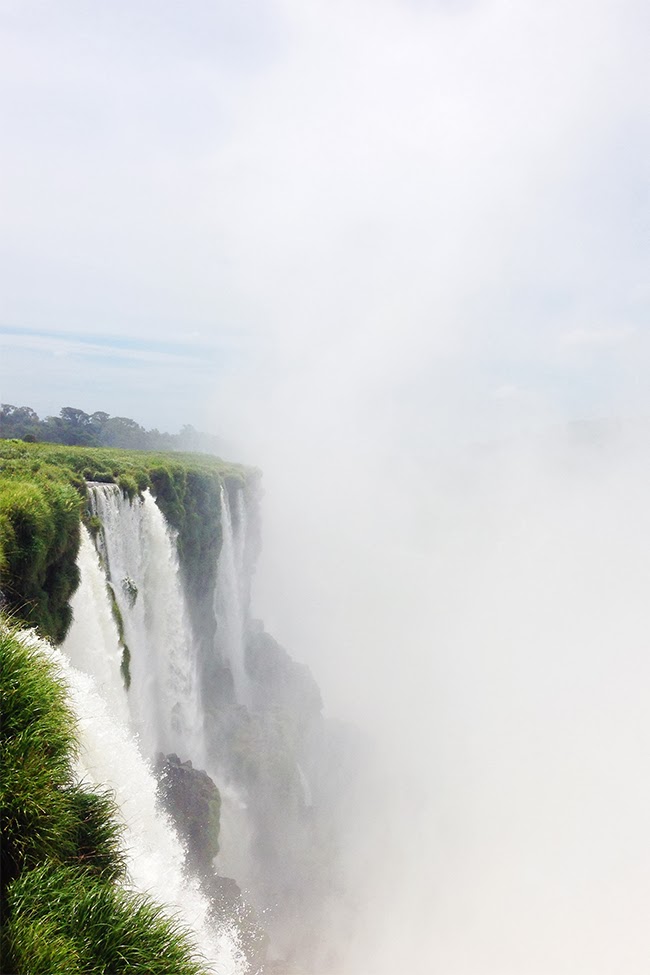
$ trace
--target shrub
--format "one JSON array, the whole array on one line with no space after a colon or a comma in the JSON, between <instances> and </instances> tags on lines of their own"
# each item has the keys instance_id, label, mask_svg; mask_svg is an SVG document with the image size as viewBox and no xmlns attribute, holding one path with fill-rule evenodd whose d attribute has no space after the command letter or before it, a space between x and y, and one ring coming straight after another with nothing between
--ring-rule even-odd
<instances>
[{"instance_id":1,"label":"shrub","mask_svg":"<svg viewBox=\"0 0 650 975\"><path fill-rule=\"evenodd\" d=\"M117 479L118 485L122 491L122 493L132 501L138 493L138 485L133 477L126 474L120 474Z\"/></svg>"}]
</instances>

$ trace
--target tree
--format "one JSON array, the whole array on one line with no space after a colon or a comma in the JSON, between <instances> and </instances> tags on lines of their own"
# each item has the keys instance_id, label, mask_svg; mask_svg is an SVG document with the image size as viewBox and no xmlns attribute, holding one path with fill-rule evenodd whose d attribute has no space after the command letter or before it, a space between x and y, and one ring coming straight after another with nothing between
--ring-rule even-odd
<instances>
[{"instance_id":1,"label":"tree","mask_svg":"<svg viewBox=\"0 0 650 975\"><path fill-rule=\"evenodd\" d=\"M28 434L37 434L40 422L35 411L29 407L17 407L11 404L0 404L0 435L4 438L20 438Z\"/></svg>"},{"instance_id":2,"label":"tree","mask_svg":"<svg viewBox=\"0 0 650 975\"><path fill-rule=\"evenodd\" d=\"M73 426L86 426L90 421L90 416L80 409L69 407L65 407L60 410L60 415L64 422Z\"/></svg>"}]
</instances>

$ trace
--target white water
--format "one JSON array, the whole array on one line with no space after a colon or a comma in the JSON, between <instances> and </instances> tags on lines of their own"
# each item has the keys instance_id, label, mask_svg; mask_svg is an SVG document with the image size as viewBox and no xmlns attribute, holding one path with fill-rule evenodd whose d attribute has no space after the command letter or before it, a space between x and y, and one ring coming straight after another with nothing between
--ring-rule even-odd
<instances>
[{"instance_id":1,"label":"white water","mask_svg":"<svg viewBox=\"0 0 650 975\"><path fill-rule=\"evenodd\" d=\"M175 538L149 491L130 502L114 484L95 484L90 486L93 509L103 524L103 545L108 574L123 618L125 640L131 652L131 685L128 696L132 722L141 739L145 754L175 751L198 762L204 759L202 712L200 704L196 654L191 640L188 616L179 577ZM137 587L137 595L133 604L124 585L126 579Z\"/></svg>"},{"instance_id":2,"label":"white water","mask_svg":"<svg viewBox=\"0 0 650 975\"><path fill-rule=\"evenodd\" d=\"M97 539L101 559L85 527L79 556L80 584L73 601L73 623L62 649L84 674L74 672L75 706L87 730L80 773L90 780L112 787L127 823L131 878L138 888L149 890L157 899L183 907L187 921L199 931L202 946L205 942L205 902L196 889L182 877L184 850L156 804L155 781L142 756L151 758L156 751L174 751L208 771L223 794L220 866L238 867L231 872L245 883L250 869L250 829L244 804L233 799L218 772L207 764L197 661L180 578L175 536L149 492L131 503L114 484L90 484L91 510L103 524ZM246 522L243 493L239 491L233 518L225 491L221 490L223 539L213 602L218 628L216 651L231 665L237 700L246 704L250 693L244 662L248 585L245 568ZM120 667L122 652L107 585L109 580L122 616L125 641L131 652L131 685L128 694L124 690ZM232 934L227 931L220 937L239 967L220 970L240 970L244 964L237 953ZM210 957L214 956L215 944L208 938Z\"/></svg>"},{"instance_id":3,"label":"white water","mask_svg":"<svg viewBox=\"0 0 650 975\"><path fill-rule=\"evenodd\" d=\"M217 930L210 926L207 902L193 881L188 880L183 874L184 850L166 817L156 804L156 781L140 753L136 741L123 722L119 721L92 677L77 670L64 654L29 632L21 636L25 642L37 648L54 660L69 690L69 701L77 717L81 750L77 769L80 780L113 789L125 826L124 840L130 885L139 891L147 892L192 930L197 945L210 970L221 975L242 975L247 968L239 947L235 930L227 927Z\"/></svg>"},{"instance_id":4,"label":"white water","mask_svg":"<svg viewBox=\"0 0 650 975\"><path fill-rule=\"evenodd\" d=\"M237 503L236 518L233 519L227 493L221 486L222 545L218 563L214 602L214 609L217 622L217 650L231 666L237 702L250 706L251 691L244 658L248 603L247 580L245 568L246 526L246 514L242 491L237 492Z\"/></svg>"},{"instance_id":5,"label":"white water","mask_svg":"<svg viewBox=\"0 0 650 975\"><path fill-rule=\"evenodd\" d=\"M100 691L116 715L124 721L128 719L128 704L120 668L122 653L118 632L107 594L107 580L92 540L86 528L82 525L78 565L80 572L80 583L71 601L73 624L61 648L77 669L93 676Z\"/></svg>"}]
</instances>

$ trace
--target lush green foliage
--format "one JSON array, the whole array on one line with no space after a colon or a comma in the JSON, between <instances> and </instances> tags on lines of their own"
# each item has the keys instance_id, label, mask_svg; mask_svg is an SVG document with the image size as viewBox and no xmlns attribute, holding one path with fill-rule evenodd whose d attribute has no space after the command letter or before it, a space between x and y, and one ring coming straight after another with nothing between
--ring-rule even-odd
<instances>
[{"instance_id":1,"label":"lush green foliage","mask_svg":"<svg viewBox=\"0 0 650 975\"><path fill-rule=\"evenodd\" d=\"M119 975L199 975L201 970L186 934L152 902L123 886L125 871L115 804L109 793L89 791L74 781L73 762L77 747L75 720L66 700L66 691L52 663L38 648L31 647L4 622L0 620L0 701L3 719L0 731L0 794L2 837L1 851L2 903L2 972L18 975Z\"/></svg>"},{"instance_id":2,"label":"lush green foliage","mask_svg":"<svg viewBox=\"0 0 650 975\"><path fill-rule=\"evenodd\" d=\"M211 455L155 452L112 448L99 448L40 443L31 444L16 440L0 440L0 469L4 472L11 471L24 474L27 469L53 477L63 469L69 479L78 486L84 481L118 482L122 476L135 482L139 491L149 486L153 488L162 479L168 477L176 487L183 483L183 475L190 471L200 474L215 475L241 482L253 473L252 469L229 463ZM128 479L124 487L130 486Z\"/></svg>"},{"instance_id":3,"label":"lush green foliage","mask_svg":"<svg viewBox=\"0 0 650 975\"><path fill-rule=\"evenodd\" d=\"M122 975L199 975L203 968L193 955L191 943L182 928L166 916L161 909L147 898L115 885L106 884L90 876L81 868L46 864L23 875L13 884L8 897L9 917L8 938L16 971L37 975Z\"/></svg>"},{"instance_id":4,"label":"lush green foliage","mask_svg":"<svg viewBox=\"0 0 650 975\"><path fill-rule=\"evenodd\" d=\"M10 606L28 622L39 624L43 631L57 641L63 639L70 621L69 600L78 583L76 560L79 544L79 522L83 501L72 480L56 470L53 475L49 465L34 470L32 464L20 472L13 465L8 470L0 471L0 572L3 592Z\"/></svg>"},{"instance_id":5,"label":"lush green foliage","mask_svg":"<svg viewBox=\"0 0 650 975\"><path fill-rule=\"evenodd\" d=\"M24 867L32 867L49 857L68 858L74 851L75 822L69 792L73 785L71 762L76 750L74 718L66 702L65 689L54 677L52 664L37 651L24 647L8 629L0 630L0 702L2 717L0 744L2 830L1 865L2 885L10 882Z\"/></svg>"},{"instance_id":6,"label":"lush green foliage","mask_svg":"<svg viewBox=\"0 0 650 975\"><path fill-rule=\"evenodd\" d=\"M169 454L0 440L0 585L12 611L26 621L35 624L56 641L62 641L70 621L69 599L78 583L76 560L79 542L79 520L83 507L86 481L116 482L129 498L149 487L166 517L178 534L179 555L190 595L197 600L212 592L221 539L220 486L233 487L255 479L258 472L202 454ZM90 530L96 533L99 527L88 510L83 514Z\"/></svg>"},{"instance_id":7,"label":"lush green foliage","mask_svg":"<svg viewBox=\"0 0 650 975\"><path fill-rule=\"evenodd\" d=\"M56 417L50 415L41 420L36 412L29 407L19 407L9 404L0 404L0 438L21 438L28 442L45 442L69 445L92 446L105 446L128 449L167 451L192 451L218 454L224 451L224 443L215 436L199 432L189 425L185 425L178 434L162 433L156 429L146 430L134 420L124 417L112 417L101 410L90 414L74 407L64 407Z\"/></svg>"},{"instance_id":8,"label":"lush green foliage","mask_svg":"<svg viewBox=\"0 0 650 975\"><path fill-rule=\"evenodd\" d=\"M106 593L111 606L112 615L118 632L119 643L122 650L122 657L120 665L120 669L125 689L129 691L131 683L131 674L130 669L131 655L130 650L125 640L123 618L115 593L113 586L110 582L106 582Z\"/></svg>"}]
</instances>

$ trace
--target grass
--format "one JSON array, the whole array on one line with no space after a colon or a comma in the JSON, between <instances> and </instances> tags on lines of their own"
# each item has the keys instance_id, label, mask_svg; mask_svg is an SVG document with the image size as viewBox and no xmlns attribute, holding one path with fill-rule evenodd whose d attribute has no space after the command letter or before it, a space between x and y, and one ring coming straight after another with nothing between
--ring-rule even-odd
<instances>
[{"instance_id":1,"label":"grass","mask_svg":"<svg viewBox=\"0 0 650 975\"><path fill-rule=\"evenodd\" d=\"M3 716L0 734L0 805L2 820L2 841L0 859L2 886L12 881L23 869L35 866L48 857L65 858L74 854L74 814L69 794L74 784L72 765L77 748L75 719L67 703L65 688L56 680L52 664L36 650L23 645L11 630L3 626L0 636L0 710Z\"/></svg>"},{"instance_id":2,"label":"grass","mask_svg":"<svg viewBox=\"0 0 650 975\"><path fill-rule=\"evenodd\" d=\"M165 453L111 448L93 448L40 443L30 444L15 440L0 440L0 468L7 470L16 465L23 471L26 465L34 465L37 470L63 468L75 475L78 481L99 480L118 483L121 476L125 478L124 486L127 491L133 481L139 491L153 484L155 477L166 472L177 482L179 473L191 471L205 473L215 473L227 481L241 482L255 473L255 469L227 462L207 454Z\"/></svg>"},{"instance_id":3,"label":"grass","mask_svg":"<svg viewBox=\"0 0 650 975\"><path fill-rule=\"evenodd\" d=\"M8 930L13 959L17 972L33 975L125 975L200 975L203 969L187 934L178 924L166 916L161 908L146 897L120 887L103 883L89 876L81 868L46 864L28 872L12 885L9 898L10 921Z\"/></svg>"},{"instance_id":4,"label":"grass","mask_svg":"<svg viewBox=\"0 0 650 975\"><path fill-rule=\"evenodd\" d=\"M108 791L90 791L75 780L73 765L78 748L76 721L67 701L67 691L52 662L38 649L27 644L9 622L0 619L0 703L3 719L0 729L1 886L2 972L14 975L146 975L199 975L203 971L188 934L155 903L125 887L125 864L114 798Z\"/></svg>"},{"instance_id":5,"label":"grass","mask_svg":"<svg viewBox=\"0 0 650 975\"><path fill-rule=\"evenodd\" d=\"M9 604L29 623L37 623L47 635L58 641L62 640L70 622L69 600L79 582L76 561L79 544L79 526L83 500L72 482L57 472L58 477L27 470L20 474L14 470L6 477L0 471L0 570L3 592Z\"/></svg>"},{"instance_id":6,"label":"grass","mask_svg":"<svg viewBox=\"0 0 650 975\"><path fill-rule=\"evenodd\" d=\"M76 561L79 544L79 523L82 516L93 534L100 529L86 505L86 482L116 483L129 500L149 487L169 524L177 531L180 562L190 597L196 601L209 597L214 587L216 564L222 541L220 491L222 483L230 493L242 487L254 490L260 472L203 454L161 453L121 449L76 447L42 443L31 444L15 440L0 440L0 587L11 611L25 622L36 626L56 642L62 642L71 620L69 600L79 582Z\"/></svg>"}]
</instances>

